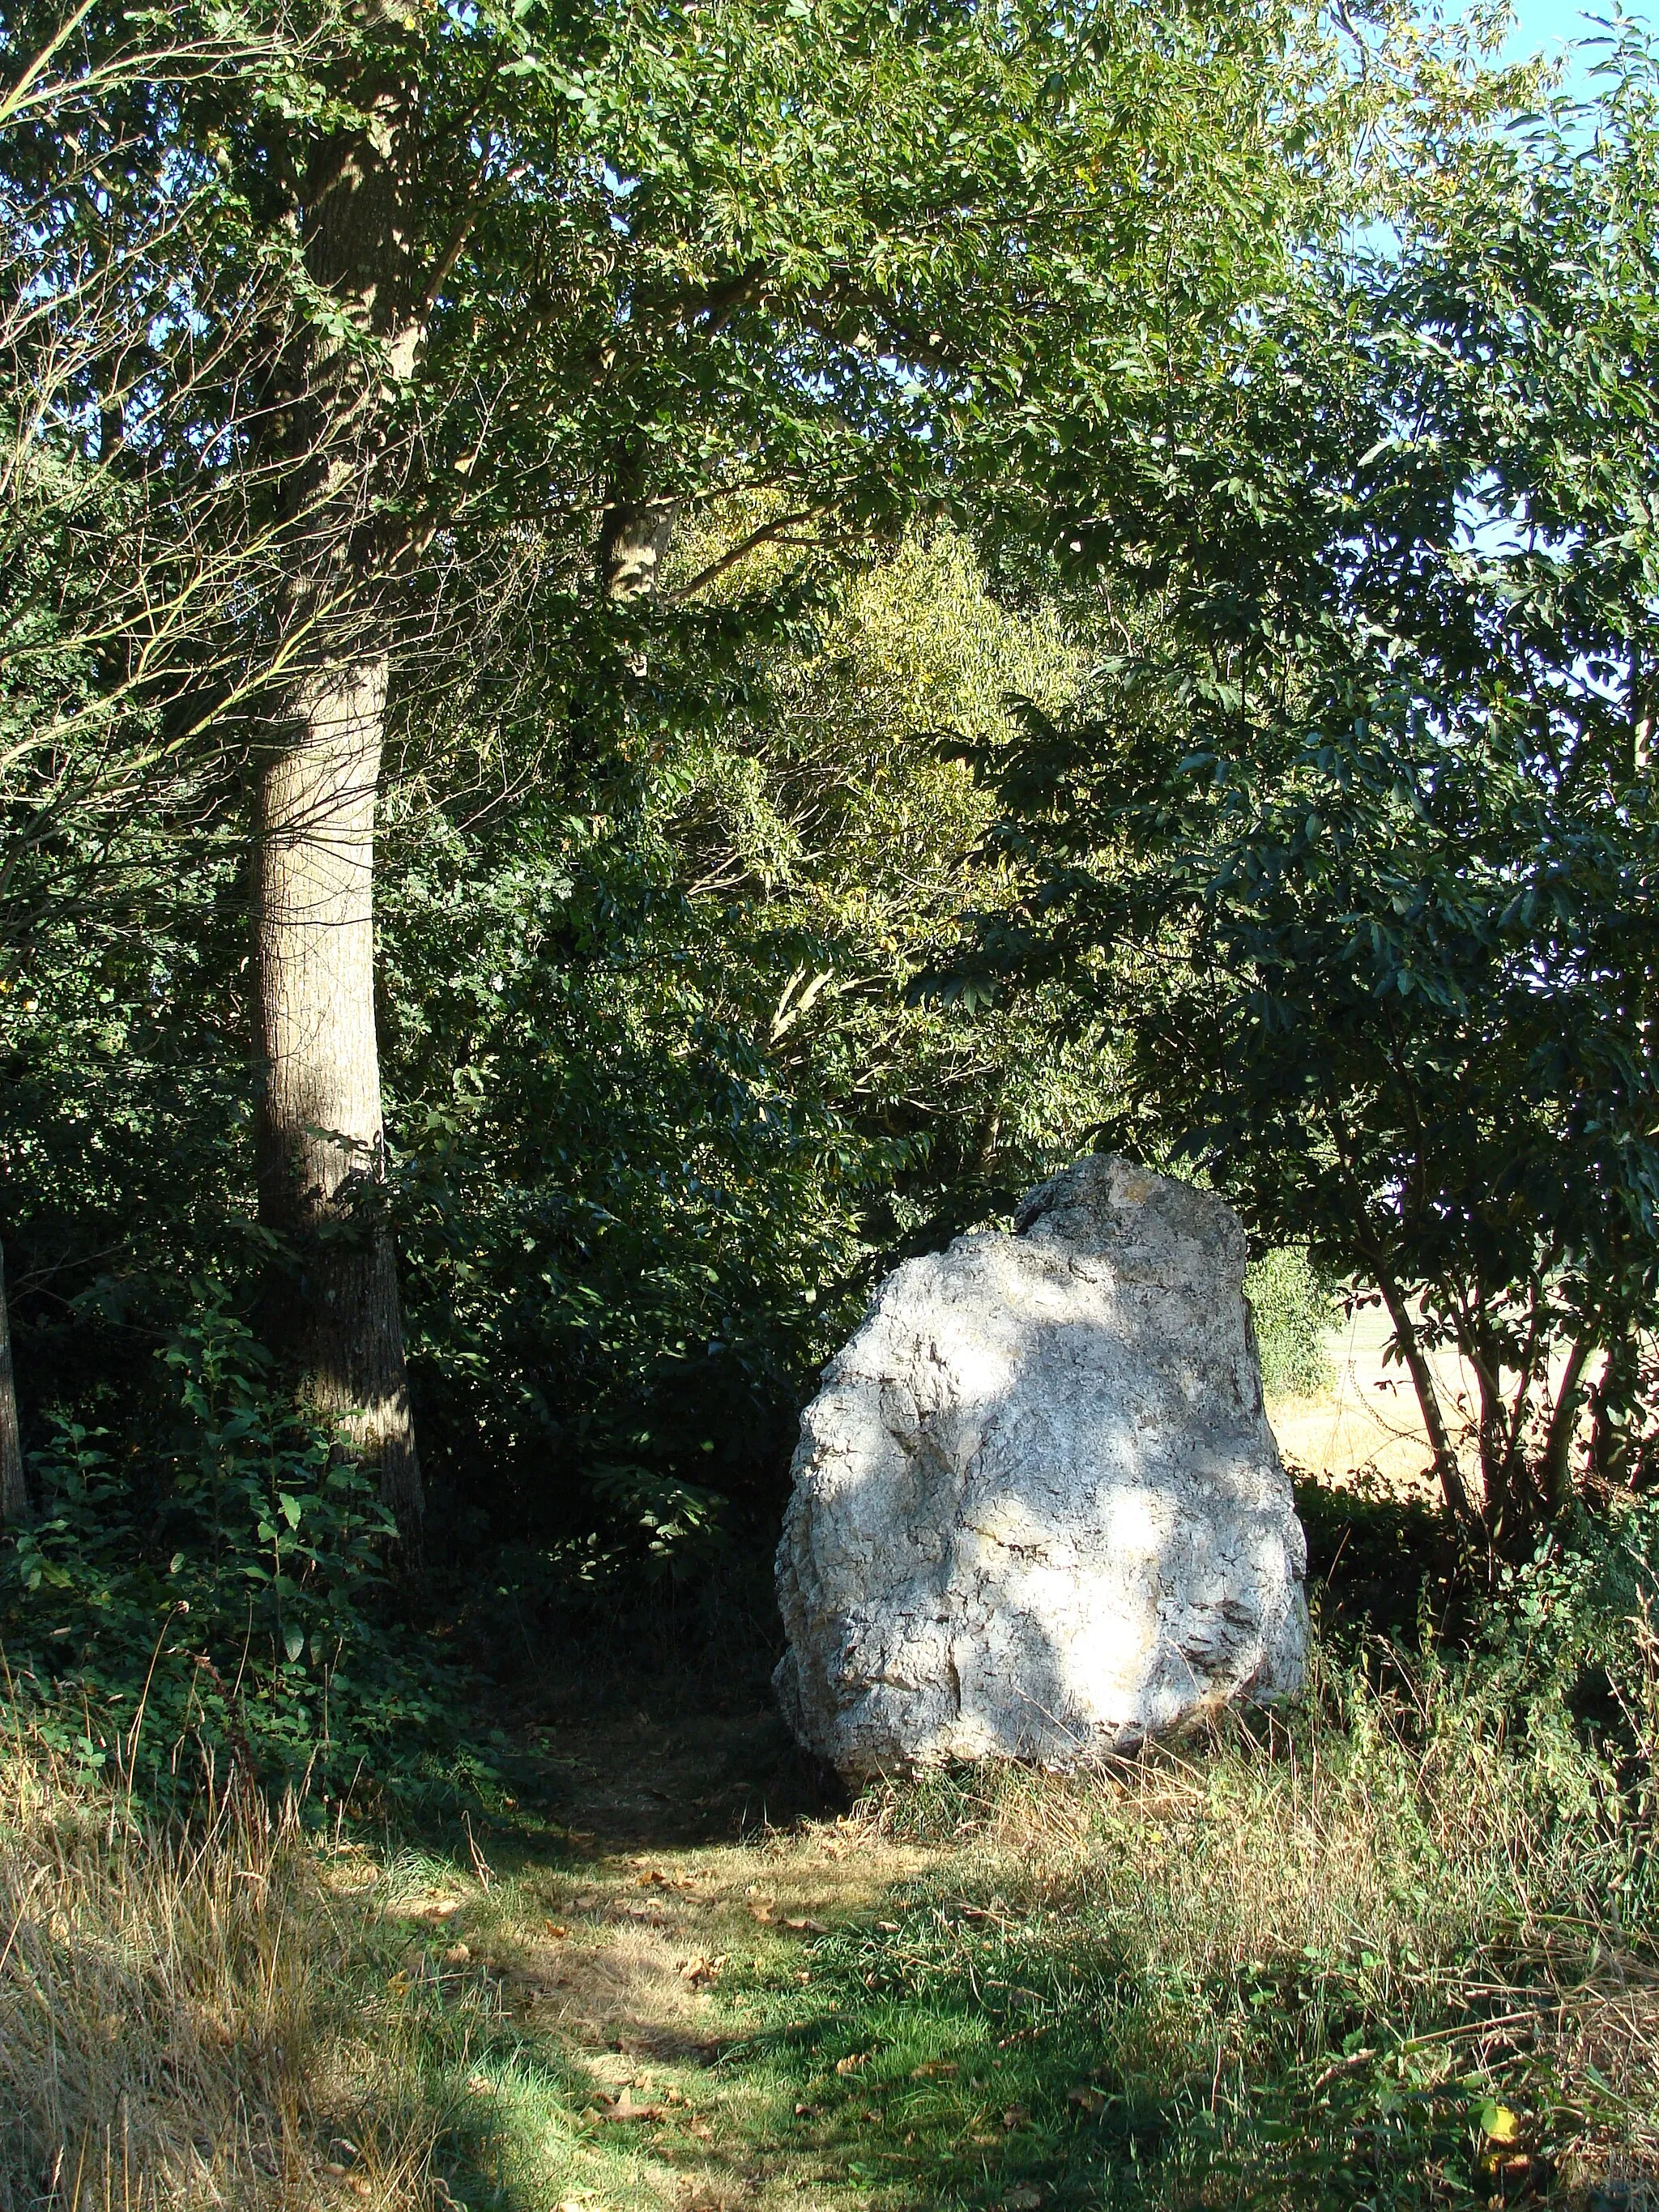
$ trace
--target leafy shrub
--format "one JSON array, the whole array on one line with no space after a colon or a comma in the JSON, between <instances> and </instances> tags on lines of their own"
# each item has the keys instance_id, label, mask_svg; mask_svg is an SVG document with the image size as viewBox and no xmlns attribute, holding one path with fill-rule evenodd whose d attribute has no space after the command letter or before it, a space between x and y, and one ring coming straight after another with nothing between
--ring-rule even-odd
<instances>
[{"instance_id":1,"label":"leafy shrub","mask_svg":"<svg viewBox=\"0 0 1659 2212\"><path fill-rule=\"evenodd\" d=\"M1659 1779L1659 1497L1620 1500L1604 1516L1581 1515L1550 1536L1531 1561L1502 1572L1500 1605L1488 1630L1498 1679L1534 1732L1559 1727L1562 1715L1571 1716L1617 1771L1637 1810L1651 1822Z\"/></svg>"},{"instance_id":2,"label":"leafy shrub","mask_svg":"<svg viewBox=\"0 0 1659 2212\"><path fill-rule=\"evenodd\" d=\"M1180 393L1144 492L1097 474L1076 548L1102 591L1133 611L1079 718L1028 712L1020 738L986 763L1004 807L989 849L1032 878L1022 913L987 917L948 975L960 993L1008 977L1073 977L1122 1040L1122 1102L1102 1127L1115 1150L1164 1148L1203 1166L1265 1243L1297 1244L1380 1293L1419 1405L1446 1510L1470 1553L1524 1559L1574 1492L1576 1420L1601 1358L1656 1323L1656 1070L1643 1030L1659 965L1652 899L1659 823L1647 752L1650 582L1653 416L1637 362L1659 276L1651 230L1626 216L1659 199L1659 50L1635 32L1610 40L1593 153L1563 114L1449 165L1389 228L1264 310L1236 373ZM1477 1481L1459 1458L1457 1409L1431 1355L1454 1350L1479 1383ZM1565 1355L1551 1387L1542 1346Z\"/></svg>"},{"instance_id":3,"label":"leafy shrub","mask_svg":"<svg viewBox=\"0 0 1659 2212\"><path fill-rule=\"evenodd\" d=\"M1334 1376L1325 1339L1333 1316L1329 1283L1316 1271L1304 1250L1290 1248L1271 1250L1249 1267L1245 1284L1254 1317L1264 1392L1270 1397L1316 1394L1328 1387Z\"/></svg>"},{"instance_id":4,"label":"leafy shrub","mask_svg":"<svg viewBox=\"0 0 1659 2212\"><path fill-rule=\"evenodd\" d=\"M395 1529L367 1474L270 1388L267 1358L213 1285L198 1285L198 1310L161 1352L171 1397L155 1431L120 1439L62 1417L33 1467L44 1508L0 1550L0 1610L11 1689L36 1738L94 1770L108 1768L165 1788L202 1759L223 1755L266 1779L311 1778L326 1796L362 1770L409 1788L441 1778L459 1690L455 1674L392 1620L386 1547Z\"/></svg>"},{"instance_id":5,"label":"leafy shrub","mask_svg":"<svg viewBox=\"0 0 1659 2212\"><path fill-rule=\"evenodd\" d=\"M665 610L650 685L562 720L549 702L544 760L514 805L475 823L408 779L388 793L398 838L378 884L385 1068L399 1167L393 1188L422 1463L458 1538L452 1565L492 1585L526 1546L544 1590L626 1592L666 1582L707 1589L738 1559L770 1559L799 1408L823 1363L858 1324L873 1281L901 1259L996 1217L1078 1148L1111 1091L1111 1055L1051 994L979 1012L914 999L908 985L939 944L954 942L965 866L988 823L989 799L931 732L1007 734L1009 686L1059 708L1079 681L1080 660L1053 620L997 605L966 542L941 532L811 591L809 607L757 628L750 582L721 586L719 614ZM739 507L708 515L674 556L693 576L764 518ZM497 708L459 695L445 706L460 748ZM601 710L614 751L595 764ZM792 562L767 569L780 593Z\"/></svg>"}]
</instances>

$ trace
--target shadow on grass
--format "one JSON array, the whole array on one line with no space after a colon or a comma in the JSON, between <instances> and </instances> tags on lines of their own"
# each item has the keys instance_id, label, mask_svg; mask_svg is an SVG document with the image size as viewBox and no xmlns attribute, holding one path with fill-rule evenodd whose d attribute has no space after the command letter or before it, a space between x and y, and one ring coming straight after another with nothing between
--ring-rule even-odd
<instances>
[{"instance_id":1,"label":"shadow on grass","mask_svg":"<svg viewBox=\"0 0 1659 2212\"><path fill-rule=\"evenodd\" d=\"M1420 1498L1401 1497L1377 1485L1338 1488L1292 1471L1297 1509L1308 1540L1310 1597L1321 1632L1328 1639L1346 1644L1370 1635L1416 1647L1426 1621L1441 1624L1449 1614L1456 1560L1443 1515Z\"/></svg>"},{"instance_id":2,"label":"shadow on grass","mask_svg":"<svg viewBox=\"0 0 1659 2212\"><path fill-rule=\"evenodd\" d=\"M871 2203L978 2207L1363 2205L1400 2209L1534 2197L1555 2179L1547 2156L1522 2138L1495 2147L1482 2130L1482 2111L1498 2107L1504 2035L1452 1990L1442 2011L1418 2003L1404 2033L1364 1999L1359 1961L1351 1981L1308 1960L1250 1961L1208 1990L1163 1982L1115 1954L1109 1933L1081 1917L1019 1914L918 1893L892 1901L896 1921L823 1937L806 1950L809 1990L758 1981L751 1995L774 2018L722 2062L769 2081L778 2142L822 2186L851 2179Z\"/></svg>"},{"instance_id":3,"label":"shadow on grass","mask_svg":"<svg viewBox=\"0 0 1659 2212\"><path fill-rule=\"evenodd\" d=\"M702 2212L921 2212L1366 2207L1379 2212L1547 2203L1584 2212L1656 2212L1646 2041L1659 2050L1659 1974L1651 1937L1606 1910L1629 1853L1614 1829L1584 1826L1593 1766L1563 1741L1559 1774L1451 1661L1406 1656L1440 1605L1439 1526L1429 1508L1395 1498L1301 1486L1324 1650L1305 1709L1269 1723L1234 1716L1212 1741L1157 1753L1096 1784L1014 1774L918 1777L827 1823L820 1780L794 1759L753 1669L712 1700L595 1664L523 1712L549 1768L555 1822L544 1836L485 1839L534 1925L585 1872L611 1883L611 1927L652 1863L628 1850L678 1850L682 1867L720 1865L726 1917L702 2027L679 2042L658 2032L665 1960L589 2006L583 2035L501 2019L483 2039L479 2087L446 2138L451 2191L476 2212L523 2212L556 2201ZM836 1907L814 1902L811 1887L863 1856L868 1877ZM790 1887L796 1901L763 1913L744 1899ZM630 2083L636 2107L617 2125L616 2099Z\"/></svg>"}]
</instances>

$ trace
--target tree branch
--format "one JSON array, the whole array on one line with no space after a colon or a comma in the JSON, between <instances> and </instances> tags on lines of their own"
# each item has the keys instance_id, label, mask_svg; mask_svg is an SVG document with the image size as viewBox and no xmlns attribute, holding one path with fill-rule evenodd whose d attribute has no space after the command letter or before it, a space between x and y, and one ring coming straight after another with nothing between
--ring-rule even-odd
<instances>
[{"instance_id":1,"label":"tree branch","mask_svg":"<svg viewBox=\"0 0 1659 2212\"><path fill-rule=\"evenodd\" d=\"M668 595L671 601L677 603L691 596L763 544L781 538L787 531L809 520L823 511L822 507L790 513L762 526Z\"/></svg>"}]
</instances>

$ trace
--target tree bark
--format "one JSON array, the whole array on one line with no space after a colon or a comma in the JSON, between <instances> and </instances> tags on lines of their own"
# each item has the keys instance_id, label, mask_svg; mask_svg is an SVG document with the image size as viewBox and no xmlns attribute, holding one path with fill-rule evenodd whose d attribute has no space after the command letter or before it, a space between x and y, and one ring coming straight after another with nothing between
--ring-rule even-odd
<instances>
[{"instance_id":1,"label":"tree bark","mask_svg":"<svg viewBox=\"0 0 1659 2212\"><path fill-rule=\"evenodd\" d=\"M668 556L679 503L677 499L642 497L633 501L618 493L607 504L602 520L599 550L602 586L606 598L621 605L642 599L655 602L660 589L661 573Z\"/></svg>"},{"instance_id":2,"label":"tree bark","mask_svg":"<svg viewBox=\"0 0 1659 2212\"><path fill-rule=\"evenodd\" d=\"M374 6L365 17L376 36L349 91L371 123L312 148L301 207L309 271L380 352L368 359L319 326L302 332L289 361L289 404L272 417L289 449L296 509L295 560L289 616L298 675L259 774L255 902L258 1039L264 1071L256 1138L261 1218L282 1243L266 1297L266 1334L302 1401L334 1423L343 1443L377 1470L381 1499L395 1516L404 1570L421 1563L423 1494L408 1392L395 1249L384 1206L385 1154L374 1006L375 808L396 618L386 582L397 535L375 515L377 486L392 465L387 402L412 377L428 307L411 258L419 234L416 46L402 19Z\"/></svg>"},{"instance_id":3,"label":"tree bark","mask_svg":"<svg viewBox=\"0 0 1659 2212\"><path fill-rule=\"evenodd\" d=\"M1584 1397L1583 1374L1591 1347L1588 1334L1573 1341L1559 1383L1540 1461L1541 1485L1547 1510L1553 1514L1561 1514L1571 1501L1572 1492L1571 1453L1578 1413Z\"/></svg>"},{"instance_id":4,"label":"tree bark","mask_svg":"<svg viewBox=\"0 0 1659 2212\"><path fill-rule=\"evenodd\" d=\"M1482 1534L1482 1523L1470 1500L1455 1449L1448 1432L1431 1367L1421 1346L1407 1302L1396 1282L1379 1270L1378 1283L1417 1395L1447 1511L1455 1526L1467 1536Z\"/></svg>"},{"instance_id":5,"label":"tree bark","mask_svg":"<svg viewBox=\"0 0 1659 2212\"><path fill-rule=\"evenodd\" d=\"M396 1516L405 1565L420 1559L423 1500L406 1379L394 1246L378 1194L384 1180L384 1145L374 996L374 821L388 664L380 654L311 678L297 696L294 727L264 764L261 780L256 907L259 1036L264 1073L257 1134L261 1213L286 1250L271 1286L268 1334L307 1403L337 1425L343 1441L378 1468L381 1498Z\"/></svg>"},{"instance_id":6,"label":"tree bark","mask_svg":"<svg viewBox=\"0 0 1659 2212\"><path fill-rule=\"evenodd\" d=\"M3 1255L0 1252L0 1523L15 1523L26 1516L27 1503L14 1377L9 1315L3 1271Z\"/></svg>"}]
</instances>

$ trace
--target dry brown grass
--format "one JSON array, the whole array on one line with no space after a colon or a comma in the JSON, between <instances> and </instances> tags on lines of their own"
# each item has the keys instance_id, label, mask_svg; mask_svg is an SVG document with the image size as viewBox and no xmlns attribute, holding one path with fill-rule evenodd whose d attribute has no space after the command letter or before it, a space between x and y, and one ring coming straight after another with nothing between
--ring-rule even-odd
<instances>
[{"instance_id":1,"label":"dry brown grass","mask_svg":"<svg viewBox=\"0 0 1659 2212\"><path fill-rule=\"evenodd\" d=\"M1278 2081L1291 2112L1340 2077L1409 2061L1415 2079L1434 2088L1474 2075L1539 2117L1534 2142L1547 2138L1553 2203L1577 2203L1610 2176L1637 2176L1659 2203L1659 1945L1648 1850L1608 1772L1579 1748L1564 1715L1559 1735L1434 1664L1398 1669L1380 1690L1316 1657L1308 1711L1291 1728L1229 1716L1217 1741L1154 1753L1103 1773L1066 1778L1010 1769L970 1779L902 1784L867 1798L860 1814L875 1837L950 1838L953 1867L973 1871L963 1893L994 1900L1032 1979L1100 1971L1103 1989L1127 1983L1135 1995L1115 2035L1144 2055L1209 2048L1217 2080Z\"/></svg>"},{"instance_id":2,"label":"dry brown grass","mask_svg":"<svg viewBox=\"0 0 1659 2212\"><path fill-rule=\"evenodd\" d=\"M448 2212L456 2171L526 2203L667 2205L681 2185L673 2170L625 2130L593 2130L595 2094L654 2081L653 2066L694 2082L720 2046L714 1991L725 1966L797 1915L845 1916L935 1855L903 1845L854 1849L846 1833L817 1828L699 1850L606 1856L580 1869L538 1867L482 1879L450 1861L367 1850L307 1833L294 1812L243 1786L203 1798L188 1821L165 1821L35 1746L14 1743L0 1759L0 2212ZM722 2110L702 2096L679 2109L699 2171L735 2203L749 2194L699 2117Z\"/></svg>"},{"instance_id":3,"label":"dry brown grass","mask_svg":"<svg viewBox=\"0 0 1659 2212\"><path fill-rule=\"evenodd\" d=\"M418 2092L413 2023L363 1940L362 1924L331 1890L329 1869L293 1819L246 1788L204 1803L189 1827L144 1819L120 1796L80 1784L60 1759L15 1745L0 1760L0 2207L6 2212L173 2212L173 2208L416 2204L430 2199L434 2106Z\"/></svg>"}]
</instances>

